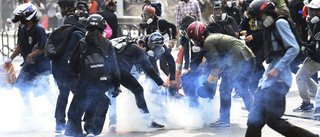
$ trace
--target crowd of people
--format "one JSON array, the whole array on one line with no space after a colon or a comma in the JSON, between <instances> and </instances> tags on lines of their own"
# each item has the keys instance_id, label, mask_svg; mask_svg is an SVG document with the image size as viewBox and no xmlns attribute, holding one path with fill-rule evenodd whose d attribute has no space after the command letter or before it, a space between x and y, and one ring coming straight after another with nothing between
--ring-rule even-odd
<instances>
[{"instance_id":1,"label":"crowd of people","mask_svg":"<svg viewBox=\"0 0 320 137\"><path fill-rule=\"evenodd\" d=\"M18 44L14 51L9 57L5 64L10 64L20 53L25 60L14 87L19 89L25 106L24 115L33 115L30 103L29 91L38 96L46 95L51 104L55 107L56 133L63 133L68 136L93 136L101 134L105 121L107 112L113 110L109 114L109 127L116 131L117 120L116 109L116 97L122 92L120 85L132 92L135 98L136 104L151 128L165 128L150 113L145 98L143 84L138 81L140 74L144 72L153 92L157 92L160 86L167 87L170 98L179 99L186 98L190 107L196 108L200 106L199 97L213 99L219 86L220 98L220 118L208 126L215 127L230 127L230 115L232 92L235 92L234 98L241 97L249 114L247 124L246 137L260 137L262 128L266 124L284 136L297 137L319 137L319 135L294 125L281 118L284 114L286 96L292 84L292 73L296 74L296 81L302 104L292 111L297 112L309 112L314 111L314 116L320 118L320 95L317 72L320 68L320 49L318 45L320 40L320 11L320 0L293 0L289 1L281 0L178 0L168 1L164 0L124 1L125 5L124 12L133 13L135 3L143 3L138 15L142 17L139 26L144 32L138 37L118 37L117 0L91 0L87 1L61 0L50 0L45 2L39 0L35 1L22 1L13 11L14 16L7 20L8 23L19 22ZM50 39L56 34L55 28L73 28L64 45L64 50L54 58L48 58L48 52L53 49L48 48ZM48 87L49 74L52 74L59 89L59 94L57 98L49 91L38 91L39 87ZM48 28L52 28L52 34L47 34L40 21L43 16L48 16L49 21ZM74 96L68 110L66 110L70 91ZM174 48L179 48L178 57L174 57L171 53ZM196 83L200 79L205 79L200 85L204 87L200 89ZM165 74L169 80L164 80L160 77L160 73ZM47 14L39 16L43 10L47 8ZM311 98L315 99L315 107L311 102ZM186 72L181 76L181 68ZM172 20L172 13L177 13ZM3 1L9 5L13 3ZM80 124L84 120L84 127ZM180 62L184 57L184 63ZM158 68L158 60L161 72Z\"/></svg>"}]
</instances>

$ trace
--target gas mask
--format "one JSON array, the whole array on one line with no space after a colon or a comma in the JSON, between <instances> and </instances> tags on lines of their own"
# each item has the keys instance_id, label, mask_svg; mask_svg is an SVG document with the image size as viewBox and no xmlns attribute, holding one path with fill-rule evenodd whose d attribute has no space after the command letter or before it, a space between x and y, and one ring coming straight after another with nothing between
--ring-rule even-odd
<instances>
[{"instance_id":1,"label":"gas mask","mask_svg":"<svg viewBox=\"0 0 320 137\"><path fill-rule=\"evenodd\" d=\"M192 51L195 53L197 53L201 51L201 48L198 46L192 46Z\"/></svg>"},{"instance_id":2,"label":"gas mask","mask_svg":"<svg viewBox=\"0 0 320 137\"><path fill-rule=\"evenodd\" d=\"M222 21L226 19L227 15L226 13L215 12L214 15L214 19L217 21Z\"/></svg>"},{"instance_id":3,"label":"gas mask","mask_svg":"<svg viewBox=\"0 0 320 137\"><path fill-rule=\"evenodd\" d=\"M268 27L272 25L275 21L272 16L268 16L264 18L263 21L263 25L264 27Z\"/></svg>"},{"instance_id":4,"label":"gas mask","mask_svg":"<svg viewBox=\"0 0 320 137\"><path fill-rule=\"evenodd\" d=\"M151 24L153 21L153 19L151 18L149 18L146 23L149 24Z\"/></svg>"},{"instance_id":5,"label":"gas mask","mask_svg":"<svg viewBox=\"0 0 320 137\"><path fill-rule=\"evenodd\" d=\"M310 22L313 24L319 22L319 17L317 16L313 16L315 17L311 18Z\"/></svg>"},{"instance_id":6,"label":"gas mask","mask_svg":"<svg viewBox=\"0 0 320 137\"><path fill-rule=\"evenodd\" d=\"M232 6L232 2L231 1L227 1L226 4L228 8L231 8Z\"/></svg>"}]
</instances>

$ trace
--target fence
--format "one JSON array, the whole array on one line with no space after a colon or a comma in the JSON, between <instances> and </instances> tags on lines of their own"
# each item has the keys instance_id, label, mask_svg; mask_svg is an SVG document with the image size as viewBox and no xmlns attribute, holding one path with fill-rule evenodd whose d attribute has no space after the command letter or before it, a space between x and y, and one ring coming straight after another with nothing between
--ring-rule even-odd
<instances>
[{"instance_id":1,"label":"fence","mask_svg":"<svg viewBox=\"0 0 320 137\"><path fill-rule=\"evenodd\" d=\"M2 31L1 33L1 37L0 46L1 44L0 51L0 55L3 57L8 57L14 50L17 44L18 34L18 30L14 30L16 31L12 31L6 32L8 31ZM118 35L119 37L124 36L132 37L136 37L142 34L143 36L145 33L145 31L140 29L141 28L134 24L132 25L120 25L118 28Z\"/></svg>"}]
</instances>

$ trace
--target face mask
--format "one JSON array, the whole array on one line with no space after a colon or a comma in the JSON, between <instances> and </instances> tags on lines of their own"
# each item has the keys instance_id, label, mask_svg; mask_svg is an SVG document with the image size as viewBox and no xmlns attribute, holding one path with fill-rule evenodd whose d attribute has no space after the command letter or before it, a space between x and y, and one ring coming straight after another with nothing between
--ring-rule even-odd
<instances>
[{"instance_id":1,"label":"face mask","mask_svg":"<svg viewBox=\"0 0 320 137\"><path fill-rule=\"evenodd\" d=\"M217 21L220 21L221 19L222 14L220 12L216 12L214 15L214 19Z\"/></svg>"},{"instance_id":2,"label":"face mask","mask_svg":"<svg viewBox=\"0 0 320 137\"><path fill-rule=\"evenodd\" d=\"M165 49L161 46L159 47L158 47L154 49L153 50L155 56L156 58L157 56L158 60L165 51Z\"/></svg>"},{"instance_id":3,"label":"face mask","mask_svg":"<svg viewBox=\"0 0 320 137\"><path fill-rule=\"evenodd\" d=\"M275 21L271 16L269 16L265 17L265 19L263 21L263 25L264 27L268 27L272 25Z\"/></svg>"},{"instance_id":4,"label":"face mask","mask_svg":"<svg viewBox=\"0 0 320 137\"><path fill-rule=\"evenodd\" d=\"M227 1L226 3L227 7L231 8L232 6L232 2L231 1Z\"/></svg>"},{"instance_id":5,"label":"face mask","mask_svg":"<svg viewBox=\"0 0 320 137\"><path fill-rule=\"evenodd\" d=\"M316 16L314 17L309 21L314 24L315 23L319 22L319 18L320 17Z\"/></svg>"},{"instance_id":6,"label":"face mask","mask_svg":"<svg viewBox=\"0 0 320 137\"><path fill-rule=\"evenodd\" d=\"M152 20L154 19L150 18L147 20L147 24L150 24L154 21Z\"/></svg>"},{"instance_id":7,"label":"face mask","mask_svg":"<svg viewBox=\"0 0 320 137\"><path fill-rule=\"evenodd\" d=\"M192 46L192 51L195 53L197 53L201 51L201 48L198 46Z\"/></svg>"},{"instance_id":8,"label":"face mask","mask_svg":"<svg viewBox=\"0 0 320 137\"><path fill-rule=\"evenodd\" d=\"M147 51L147 54L152 57L154 57L154 52L152 50L148 50L150 51Z\"/></svg>"},{"instance_id":9,"label":"face mask","mask_svg":"<svg viewBox=\"0 0 320 137\"><path fill-rule=\"evenodd\" d=\"M62 12L58 12L57 11L56 16L58 19L62 19L63 17L61 13Z\"/></svg>"}]
</instances>

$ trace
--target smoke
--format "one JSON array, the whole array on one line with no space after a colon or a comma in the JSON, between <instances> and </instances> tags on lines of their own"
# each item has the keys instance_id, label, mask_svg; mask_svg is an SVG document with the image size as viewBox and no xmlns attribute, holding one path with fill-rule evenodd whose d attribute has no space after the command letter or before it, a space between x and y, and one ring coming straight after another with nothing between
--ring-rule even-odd
<instances>
[{"instance_id":1,"label":"smoke","mask_svg":"<svg viewBox=\"0 0 320 137\"><path fill-rule=\"evenodd\" d=\"M215 121L218 117L218 108L219 100L215 99L212 100L199 98L200 106L199 108L190 108L186 97L178 100L172 98L165 94L166 90L165 88L156 86L154 82L148 78L140 77L139 82L142 83L144 89L144 93L148 108L150 112L150 115L144 114L140 111L136 105L134 96L131 92L127 90L122 87L123 93L117 97L117 121L118 119L117 128L117 132L149 132L157 129L150 128L151 119L158 123L165 125L165 129L197 129L202 128L210 123ZM155 91L151 89L160 89Z\"/></svg>"},{"instance_id":2,"label":"smoke","mask_svg":"<svg viewBox=\"0 0 320 137\"><path fill-rule=\"evenodd\" d=\"M45 96L34 97L33 92L29 92L30 101L33 114L28 116L24 112L25 106L23 101L19 90L13 86L4 86L0 85L0 107L1 111L0 116L0 136L17 135L21 134L21 135L25 134L29 132L38 131L53 131L55 128L55 124L54 113L55 107L49 102L47 97ZM52 75L50 75L50 83L45 82L40 79L34 82L39 84L48 85L52 88L44 87L36 87L41 91L46 91L51 90L48 92L52 95L51 100L56 100L56 92L57 92L54 81ZM20 70L20 62L18 63L13 62L16 71L17 77ZM4 63L3 59L0 59L0 64ZM3 81L2 76L0 81ZM2 72L0 75L4 75ZM28 88L27 86L24 88Z\"/></svg>"}]
</instances>

